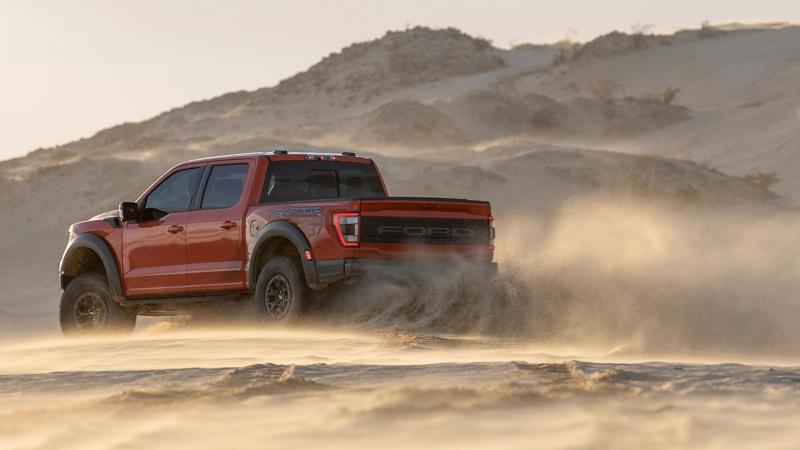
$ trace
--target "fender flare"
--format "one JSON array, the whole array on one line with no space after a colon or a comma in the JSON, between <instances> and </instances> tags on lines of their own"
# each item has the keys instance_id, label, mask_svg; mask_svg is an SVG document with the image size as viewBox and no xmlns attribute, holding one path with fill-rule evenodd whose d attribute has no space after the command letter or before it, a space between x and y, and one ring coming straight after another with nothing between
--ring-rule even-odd
<instances>
[{"instance_id":1,"label":"fender flare","mask_svg":"<svg viewBox=\"0 0 800 450\"><path fill-rule=\"evenodd\" d=\"M107 242L97 235L88 234L80 234L70 241L65 250L60 262L59 271L60 281L62 289L66 288L67 280L72 274L67 273L68 268L65 266L75 252L80 249L88 249L94 252L100 259L104 267L107 277L109 286L112 296L118 303L124 301L125 297L116 259L113 252Z\"/></svg>"},{"instance_id":2,"label":"fender flare","mask_svg":"<svg viewBox=\"0 0 800 450\"><path fill-rule=\"evenodd\" d=\"M258 256L264 247L270 240L277 237L284 238L291 242L297 252L302 265L306 282L312 289L318 288L317 271L314 262L308 260L303 257L305 250L310 250L311 246L306 237L300 229L291 223L282 220L278 220L269 223L263 227L256 238L248 255L247 272L247 284L250 289L255 289L257 276L256 267Z\"/></svg>"}]
</instances>

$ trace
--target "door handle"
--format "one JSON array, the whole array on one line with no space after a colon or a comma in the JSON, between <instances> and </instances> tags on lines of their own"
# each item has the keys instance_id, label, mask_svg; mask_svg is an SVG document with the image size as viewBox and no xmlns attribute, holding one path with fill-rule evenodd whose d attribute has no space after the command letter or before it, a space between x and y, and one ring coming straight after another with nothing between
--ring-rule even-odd
<instances>
[{"instance_id":1,"label":"door handle","mask_svg":"<svg viewBox=\"0 0 800 450\"><path fill-rule=\"evenodd\" d=\"M235 222L228 220L227 220L220 225L220 228L224 229L229 230L233 228L237 227L237 224Z\"/></svg>"},{"instance_id":2,"label":"door handle","mask_svg":"<svg viewBox=\"0 0 800 450\"><path fill-rule=\"evenodd\" d=\"M182 226L174 225L172 226L171 226L166 230L170 233L175 234L179 232L183 231L184 228Z\"/></svg>"}]
</instances>

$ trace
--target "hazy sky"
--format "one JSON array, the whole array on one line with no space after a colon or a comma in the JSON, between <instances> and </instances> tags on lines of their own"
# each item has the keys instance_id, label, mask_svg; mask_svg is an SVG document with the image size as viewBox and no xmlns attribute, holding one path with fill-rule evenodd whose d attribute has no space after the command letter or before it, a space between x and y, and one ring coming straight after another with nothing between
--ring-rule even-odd
<instances>
[{"instance_id":1,"label":"hazy sky","mask_svg":"<svg viewBox=\"0 0 800 450\"><path fill-rule=\"evenodd\" d=\"M696 27L706 19L713 23L781 21L800 22L800 0L658 0L527 0L349 0L309 1L305 0L223 1L189 0L69 0L0 0L0 160L21 155L38 147L47 147L86 137L103 128L120 123L145 119L169 108L230 91L268 86L311 65L322 57L354 42L377 38L390 29L402 29L408 25L451 26L492 39L499 46L523 42L549 42L572 36L583 41L615 29L626 31L636 24L652 24L655 32L670 32L678 28Z\"/></svg>"}]
</instances>

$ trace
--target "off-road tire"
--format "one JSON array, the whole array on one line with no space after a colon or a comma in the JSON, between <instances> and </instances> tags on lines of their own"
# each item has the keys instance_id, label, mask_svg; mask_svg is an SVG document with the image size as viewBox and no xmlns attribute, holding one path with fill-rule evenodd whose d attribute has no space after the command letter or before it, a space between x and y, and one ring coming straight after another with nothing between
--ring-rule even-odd
<instances>
[{"instance_id":1,"label":"off-road tire","mask_svg":"<svg viewBox=\"0 0 800 450\"><path fill-rule=\"evenodd\" d=\"M279 324L292 322L299 317L303 309L303 305L308 289L300 272L290 259L284 256L278 256L269 260L261 270L256 283L256 291L254 297L259 318L262 322Z\"/></svg>"},{"instance_id":2,"label":"off-road tire","mask_svg":"<svg viewBox=\"0 0 800 450\"><path fill-rule=\"evenodd\" d=\"M116 333L121 334L132 332L135 327L137 315L136 311L122 306L113 301L107 281L103 275L96 273L85 273L72 280L62 294L59 307L60 323L63 334L67 336L106 334Z\"/></svg>"}]
</instances>

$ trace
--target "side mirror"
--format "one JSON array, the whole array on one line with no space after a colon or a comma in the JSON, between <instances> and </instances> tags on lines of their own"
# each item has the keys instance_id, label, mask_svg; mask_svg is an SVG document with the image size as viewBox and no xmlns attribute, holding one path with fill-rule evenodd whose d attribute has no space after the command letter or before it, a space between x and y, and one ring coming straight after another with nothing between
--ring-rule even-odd
<instances>
[{"instance_id":1,"label":"side mirror","mask_svg":"<svg viewBox=\"0 0 800 450\"><path fill-rule=\"evenodd\" d=\"M137 203L133 202L123 202L119 204L119 214L120 220L124 222L129 221L137 221L139 217L139 208Z\"/></svg>"}]
</instances>

